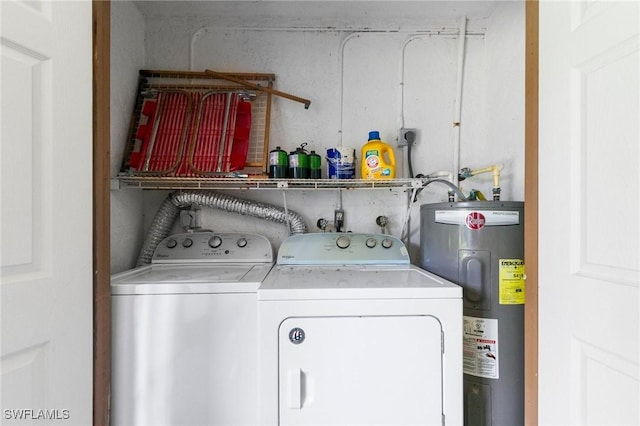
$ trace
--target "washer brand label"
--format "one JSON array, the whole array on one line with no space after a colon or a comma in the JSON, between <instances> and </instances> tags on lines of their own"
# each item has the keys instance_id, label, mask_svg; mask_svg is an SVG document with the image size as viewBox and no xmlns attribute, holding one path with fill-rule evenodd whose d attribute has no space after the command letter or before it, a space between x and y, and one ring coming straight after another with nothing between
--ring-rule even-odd
<instances>
[{"instance_id":1,"label":"washer brand label","mask_svg":"<svg viewBox=\"0 0 640 426\"><path fill-rule=\"evenodd\" d=\"M470 229L474 230L478 230L484 227L486 221L485 217L482 213L476 212L472 212L467 215L465 219L465 225Z\"/></svg>"},{"instance_id":2,"label":"washer brand label","mask_svg":"<svg viewBox=\"0 0 640 426\"><path fill-rule=\"evenodd\" d=\"M435 223L458 225L463 225L473 230L478 230L488 226L516 225L520 224L519 211L504 211L484 210L478 211L477 210L435 210Z\"/></svg>"}]
</instances>

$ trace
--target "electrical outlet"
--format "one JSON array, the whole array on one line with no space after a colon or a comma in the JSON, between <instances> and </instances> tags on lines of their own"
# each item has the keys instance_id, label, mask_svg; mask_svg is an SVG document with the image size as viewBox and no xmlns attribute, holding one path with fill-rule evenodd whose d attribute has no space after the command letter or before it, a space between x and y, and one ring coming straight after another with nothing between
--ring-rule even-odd
<instances>
[{"instance_id":1,"label":"electrical outlet","mask_svg":"<svg viewBox=\"0 0 640 426\"><path fill-rule=\"evenodd\" d=\"M397 142L399 147L403 147L407 146L411 143L413 145L417 143L417 139L418 133L417 129L413 128L403 128L399 129Z\"/></svg>"}]
</instances>

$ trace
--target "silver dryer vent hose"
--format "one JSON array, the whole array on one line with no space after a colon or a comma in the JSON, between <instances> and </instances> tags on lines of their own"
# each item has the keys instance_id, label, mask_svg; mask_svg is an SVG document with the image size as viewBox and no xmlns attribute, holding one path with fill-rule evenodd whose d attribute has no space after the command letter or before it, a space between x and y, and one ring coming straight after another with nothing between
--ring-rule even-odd
<instances>
[{"instance_id":1,"label":"silver dryer vent hose","mask_svg":"<svg viewBox=\"0 0 640 426\"><path fill-rule=\"evenodd\" d=\"M148 231L139 254L136 266L143 266L150 263L154 252L159 243L168 236L181 210L188 208L193 204L214 208L243 215L250 216L275 222L289 224L290 234L307 233L307 225L301 215L291 210L284 210L277 206L239 198L211 191L185 192L176 191L172 193L163 201L156 214Z\"/></svg>"}]
</instances>

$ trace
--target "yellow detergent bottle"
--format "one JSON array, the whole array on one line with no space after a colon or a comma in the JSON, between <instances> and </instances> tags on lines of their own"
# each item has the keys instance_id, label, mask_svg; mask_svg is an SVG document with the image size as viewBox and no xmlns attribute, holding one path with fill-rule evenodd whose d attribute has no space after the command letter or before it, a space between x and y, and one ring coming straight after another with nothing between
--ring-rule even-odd
<instances>
[{"instance_id":1,"label":"yellow detergent bottle","mask_svg":"<svg viewBox=\"0 0 640 426\"><path fill-rule=\"evenodd\" d=\"M395 161L394 152L391 146L380 140L379 131L370 131L368 141L362 148L361 153L361 175L362 179L391 179L395 178Z\"/></svg>"}]
</instances>

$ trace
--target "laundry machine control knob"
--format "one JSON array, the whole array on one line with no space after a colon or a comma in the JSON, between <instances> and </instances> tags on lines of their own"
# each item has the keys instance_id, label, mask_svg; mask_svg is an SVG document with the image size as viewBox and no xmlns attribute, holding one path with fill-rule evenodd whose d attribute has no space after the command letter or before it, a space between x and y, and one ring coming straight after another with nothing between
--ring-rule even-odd
<instances>
[{"instance_id":1,"label":"laundry machine control knob","mask_svg":"<svg viewBox=\"0 0 640 426\"><path fill-rule=\"evenodd\" d=\"M336 240L336 244L339 248L344 249L348 248L350 244L350 239L346 236L341 236Z\"/></svg>"},{"instance_id":2,"label":"laundry machine control knob","mask_svg":"<svg viewBox=\"0 0 640 426\"><path fill-rule=\"evenodd\" d=\"M171 239L167 240L166 246L170 249L175 248L177 245L177 241L174 239Z\"/></svg>"},{"instance_id":3,"label":"laundry machine control knob","mask_svg":"<svg viewBox=\"0 0 640 426\"><path fill-rule=\"evenodd\" d=\"M374 238L368 238L365 243L365 245L369 248L373 248L376 246L377 242L378 241Z\"/></svg>"},{"instance_id":4,"label":"laundry machine control knob","mask_svg":"<svg viewBox=\"0 0 640 426\"><path fill-rule=\"evenodd\" d=\"M239 238L237 241L237 246L241 248L246 247L247 243L247 242L246 238Z\"/></svg>"},{"instance_id":5,"label":"laundry machine control knob","mask_svg":"<svg viewBox=\"0 0 640 426\"><path fill-rule=\"evenodd\" d=\"M392 247L393 243L392 239L386 238L382 240L381 244L383 248L387 249Z\"/></svg>"},{"instance_id":6,"label":"laundry machine control knob","mask_svg":"<svg viewBox=\"0 0 640 426\"><path fill-rule=\"evenodd\" d=\"M218 248L222 243L222 241L221 237L217 236L213 236L213 237L209 239L208 243L210 247L214 248Z\"/></svg>"}]
</instances>

